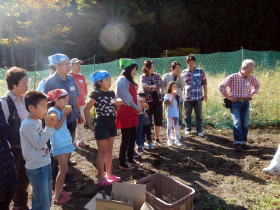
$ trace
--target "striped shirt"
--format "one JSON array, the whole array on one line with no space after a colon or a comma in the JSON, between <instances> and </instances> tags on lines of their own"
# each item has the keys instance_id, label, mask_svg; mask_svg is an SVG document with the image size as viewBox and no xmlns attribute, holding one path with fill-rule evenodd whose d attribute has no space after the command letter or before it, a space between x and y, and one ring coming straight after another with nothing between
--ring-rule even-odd
<instances>
[{"instance_id":1,"label":"striped shirt","mask_svg":"<svg viewBox=\"0 0 280 210\"><path fill-rule=\"evenodd\" d=\"M191 71L188 69L183 70L181 75L182 75L183 80L185 81L184 92L184 101L198 101L203 99L202 90L202 86L207 84L207 81L205 73L202 69L198 68L196 68L192 71Z\"/></svg>"},{"instance_id":2,"label":"striped shirt","mask_svg":"<svg viewBox=\"0 0 280 210\"><path fill-rule=\"evenodd\" d=\"M155 90L154 88L146 87L144 86L147 85L154 85L158 88L162 88L163 86L163 82L159 74L155 73L154 72L151 76L142 74L140 78L141 85L143 88L144 93L146 94L146 102L150 103L151 102L153 101L152 92L156 91L157 95L158 94L160 102L161 101L163 101L162 95L160 94L159 90Z\"/></svg>"},{"instance_id":3,"label":"striped shirt","mask_svg":"<svg viewBox=\"0 0 280 210\"><path fill-rule=\"evenodd\" d=\"M225 97L227 93L229 93L229 97L230 96L234 98L244 98L251 97L252 94L258 93L260 87L260 83L257 80L253 75L249 75L248 77L244 77L240 72L228 76L219 86L219 89L224 98ZM228 88L229 88L229 92L228 92Z\"/></svg>"}]
</instances>

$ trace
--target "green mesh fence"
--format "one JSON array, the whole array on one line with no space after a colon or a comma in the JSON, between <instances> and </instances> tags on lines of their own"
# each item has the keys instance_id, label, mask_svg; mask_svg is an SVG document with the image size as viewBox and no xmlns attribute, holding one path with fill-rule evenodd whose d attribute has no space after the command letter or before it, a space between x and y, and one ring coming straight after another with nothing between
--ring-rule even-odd
<instances>
[{"instance_id":1,"label":"green mesh fence","mask_svg":"<svg viewBox=\"0 0 280 210\"><path fill-rule=\"evenodd\" d=\"M224 73L228 74L236 72L240 67L242 59L252 59L256 62L256 66L260 68L270 69L274 69L280 66L280 52L268 51L253 51L242 49L237 51L231 52L221 52L209 54L196 54L197 65L204 69L208 74ZM161 74L163 74L169 71L169 66L172 61L179 61L181 64L183 69L187 67L185 63L185 56L179 56L175 57L153 58L144 57L136 59L135 60L141 70L144 60L149 59L153 60L155 64L155 71ZM87 78L96 70L106 70L110 72L112 76L116 76L120 74L120 70L118 66L118 59L110 62L88 65L81 65L81 71ZM49 74L49 70L41 70L43 71L30 72L28 73L32 79L32 80L36 79L36 83ZM5 78L5 70L0 68L0 78Z\"/></svg>"},{"instance_id":2,"label":"green mesh fence","mask_svg":"<svg viewBox=\"0 0 280 210\"><path fill-rule=\"evenodd\" d=\"M243 49L245 50L241 50L233 52L221 52L209 54L196 54L197 64L205 70L208 74L212 74L224 72L227 74L234 73L240 68L241 62L244 59L253 59L258 67L269 69L273 69L280 66L280 52L266 51L252 51ZM169 66L172 61L179 61L181 64L183 69L187 67L185 63L185 56L176 56L178 57L156 58L148 58L144 57L135 59L140 68L143 64L144 60L149 59L153 60L155 64L155 70L161 74L165 73L169 71ZM82 65L82 72L88 77L94 70L99 70L101 69L109 71L113 76L119 75L120 71L118 67L118 60L116 60L111 62L92 65Z\"/></svg>"},{"instance_id":3,"label":"green mesh fence","mask_svg":"<svg viewBox=\"0 0 280 210\"><path fill-rule=\"evenodd\" d=\"M252 102L250 110L251 114L251 125L256 126L261 126L280 125L280 87L279 83L280 71L280 52L266 51L253 51L242 49L241 50L232 52L221 52L209 54L195 54L198 66L202 67L206 72L208 80L209 100L207 103L203 103L203 116L205 124L209 124L215 127L230 127L231 121L229 110L222 107L222 101L217 86L226 76L239 70L243 59L253 59L256 63L256 67L255 74L257 78L261 83L261 91ZM185 56L180 56L176 57L156 58L146 58L146 57L135 59L141 70L144 60L149 59L153 60L155 63L155 71L162 74L169 72L169 66L172 61L179 61L181 64L183 69L187 67L185 63ZM81 73L85 75L87 79L96 70L106 70L110 72L113 77L120 75L120 70L118 67L118 60L92 65L81 65ZM49 75L49 70L43 70L45 71L28 72L30 83L30 89L35 89L40 81L41 80ZM4 69L0 69L0 86L1 84L0 94L3 95L6 90L6 85L4 80L6 71ZM89 87L90 91L92 88L90 85ZM142 73L139 71L138 76Z\"/></svg>"}]
</instances>

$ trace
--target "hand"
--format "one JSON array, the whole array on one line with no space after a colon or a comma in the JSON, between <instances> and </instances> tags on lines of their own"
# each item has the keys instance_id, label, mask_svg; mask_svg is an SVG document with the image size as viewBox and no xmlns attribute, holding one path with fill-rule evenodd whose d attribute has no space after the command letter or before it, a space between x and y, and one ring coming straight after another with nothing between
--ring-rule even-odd
<instances>
[{"instance_id":1,"label":"hand","mask_svg":"<svg viewBox=\"0 0 280 210\"><path fill-rule=\"evenodd\" d=\"M234 97L228 96L227 99L228 99L232 102L234 102L236 99Z\"/></svg>"},{"instance_id":2,"label":"hand","mask_svg":"<svg viewBox=\"0 0 280 210\"><path fill-rule=\"evenodd\" d=\"M252 100L253 96L251 93L247 98L249 101Z\"/></svg>"},{"instance_id":3,"label":"hand","mask_svg":"<svg viewBox=\"0 0 280 210\"><path fill-rule=\"evenodd\" d=\"M204 96L204 101L207 101L208 99L208 95L206 93Z\"/></svg>"},{"instance_id":4,"label":"hand","mask_svg":"<svg viewBox=\"0 0 280 210\"><path fill-rule=\"evenodd\" d=\"M70 109L64 110L64 111L63 115L66 116L67 116L72 112L72 108Z\"/></svg>"},{"instance_id":5,"label":"hand","mask_svg":"<svg viewBox=\"0 0 280 210\"><path fill-rule=\"evenodd\" d=\"M119 106L124 104L123 100L121 98L117 98L116 101L116 105Z\"/></svg>"},{"instance_id":6,"label":"hand","mask_svg":"<svg viewBox=\"0 0 280 210\"><path fill-rule=\"evenodd\" d=\"M143 103L142 106L143 109L149 109L149 107L148 103Z\"/></svg>"},{"instance_id":7,"label":"hand","mask_svg":"<svg viewBox=\"0 0 280 210\"><path fill-rule=\"evenodd\" d=\"M78 124L83 124L84 123L84 119L82 115L80 114L78 121Z\"/></svg>"},{"instance_id":8,"label":"hand","mask_svg":"<svg viewBox=\"0 0 280 210\"><path fill-rule=\"evenodd\" d=\"M64 110L64 115L66 116L70 113L72 112L72 106L70 105L65 105Z\"/></svg>"},{"instance_id":9,"label":"hand","mask_svg":"<svg viewBox=\"0 0 280 210\"><path fill-rule=\"evenodd\" d=\"M52 128L56 125L57 121L57 115L53 113L50 114L45 117L45 121L46 127L48 127Z\"/></svg>"},{"instance_id":10,"label":"hand","mask_svg":"<svg viewBox=\"0 0 280 210\"><path fill-rule=\"evenodd\" d=\"M92 123L89 123L88 125L89 129L93 132L95 132L94 125L93 127Z\"/></svg>"}]
</instances>

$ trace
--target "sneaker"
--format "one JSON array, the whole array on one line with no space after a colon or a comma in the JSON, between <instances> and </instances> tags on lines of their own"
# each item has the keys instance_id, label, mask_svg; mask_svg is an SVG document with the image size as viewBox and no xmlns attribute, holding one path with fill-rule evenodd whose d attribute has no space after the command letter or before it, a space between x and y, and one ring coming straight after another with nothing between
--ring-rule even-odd
<instances>
[{"instance_id":1,"label":"sneaker","mask_svg":"<svg viewBox=\"0 0 280 210\"><path fill-rule=\"evenodd\" d=\"M270 169L272 168L270 167L266 167L268 168L264 168L263 171L270 174L275 175L280 175L280 170L278 170L275 168Z\"/></svg>"},{"instance_id":2,"label":"sneaker","mask_svg":"<svg viewBox=\"0 0 280 210\"><path fill-rule=\"evenodd\" d=\"M68 194L61 193L58 199L59 200L54 200L53 203L57 205L61 205L66 203L70 201L71 200L71 196L67 195Z\"/></svg>"},{"instance_id":3,"label":"sneaker","mask_svg":"<svg viewBox=\"0 0 280 210\"><path fill-rule=\"evenodd\" d=\"M121 163L123 164L119 164L119 169L123 170L127 170L131 168L126 164L128 163Z\"/></svg>"},{"instance_id":4,"label":"sneaker","mask_svg":"<svg viewBox=\"0 0 280 210\"><path fill-rule=\"evenodd\" d=\"M107 177L107 180L113 182L120 182L121 180L121 178L117 176L113 175L109 176L111 177Z\"/></svg>"},{"instance_id":5,"label":"sneaker","mask_svg":"<svg viewBox=\"0 0 280 210\"><path fill-rule=\"evenodd\" d=\"M174 143L178 146L182 146L182 144L180 140L178 140Z\"/></svg>"},{"instance_id":6,"label":"sneaker","mask_svg":"<svg viewBox=\"0 0 280 210\"><path fill-rule=\"evenodd\" d=\"M199 132L198 135L200 137L204 137L204 133L203 132Z\"/></svg>"},{"instance_id":7,"label":"sneaker","mask_svg":"<svg viewBox=\"0 0 280 210\"><path fill-rule=\"evenodd\" d=\"M171 140L167 140L167 146L172 146L172 141Z\"/></svg>"},{"instance_id":8,"label":"sneaker","mask_svg":"<svg viewBox=\"0 0 280 210\"><path fill-rule=\"evenodd\" d=\"M235 152L241 152L242 150L242 145L238 144L235 144L234 147Z\"/></svg>"},{"instance_id":9,"label":"sneaker","mask_svg":"<svg viewBox=\"0 0 280 210\"><path fill-rule=\"evenodd\" d=\"M137 150L138 154L141 155L144 153L143 145L142 147L138 147L138 150L137 148L138 152Z\"/></svg>"},{"instance_id":10,"label":"sneaker","mask_svg":"<svg viewBox=\"0 0 280 210\"><path fill-rule=\"evenodd\" d=\"M113 181L109 180L105 178L103 179L99 182L96 184L99 186L108 186L112 185Z\"/></svg>"},{"instance_id":11,"label":"sneaker","mask_svg":"<svg viewBox=\"0 0 280 210\"><path fill-rule=\"evenodd\" d=\"M87 148L90 146L86 144L82 141L80 141L76 143L77 148L78 147L82 147Z\"/></svg>"},{"instance_id":12,"label":"sneaker","mask_svg":"<svg viewBox=\"0 0 280 210\"><path fill-rule=\"evenodd\" d=\"M186 130L185 131L185 135L190 135L192 133L190 131Z\"/></svg>"},{"instance_id":13,"label":"sneaker","mask_svg":"<svg viewBox=\"0 0 280 210\"><path fill-rule=\"evenodd\" d=\"M244 144L242 144L242 149L245 150L249 150L250 149L248 145Z\"/></svg>"},{"instance_id":14,"label":"sneaker","mask_svg":"<svg viewBox=\"0 0 280 210\"><path fill-rule=\"evenodd\" d=\"M151 143L150 142L147 146L147 149L151 150L155 148L153 144Z\"/></svg>"},{"instance_id":15,"label":"sneaker","mask_svg":"<svg viewBox=\"0 0 280 210\"><path fill-rule=\"evenodd\" d=\"M136 152L133 153L133 158L137 158L141 156Z\"/></svg>"},{"instance_id":16,"label":"sneaker","mask_svg":"<svg viewBox=\"0 0 280 210\"><path fill-rule=\"evenodd\" d=\"M132 160L130 160L129 162L128 160L128 165L134 166L138 165L136 161Z\"/></svg>"}]
</instances>

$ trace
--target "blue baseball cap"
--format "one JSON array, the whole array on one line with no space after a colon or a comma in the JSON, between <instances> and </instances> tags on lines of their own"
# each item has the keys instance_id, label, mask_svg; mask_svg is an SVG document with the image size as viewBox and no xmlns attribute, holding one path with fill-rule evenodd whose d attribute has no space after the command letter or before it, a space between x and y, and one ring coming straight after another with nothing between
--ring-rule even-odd
<instances>
[{"instance_id":1,"label":"blue baseball cap","mask_svg":"<svg viewBox=\"0 0 280 210\"><path fill-rule=\"evenodd\" d=\"M55 64L61 64L63 61L68 60L70 59L64 54L57 53L57 54L52 55L48 57L49 64L53 66Z\"/></svg>"},{"instance_id":2,"label":"blue baseball cap","mask_svg":"<svg viewBox=\"0 0 280 210\"><path fill-rule=\"evenodd\" d=\"M106 78L109 77L111 77L110 73L104 70L99 70L90 75L90 78L93 83L94 84L95 84L99 81L101 81Z\"/></svg>"}]
</instances>

